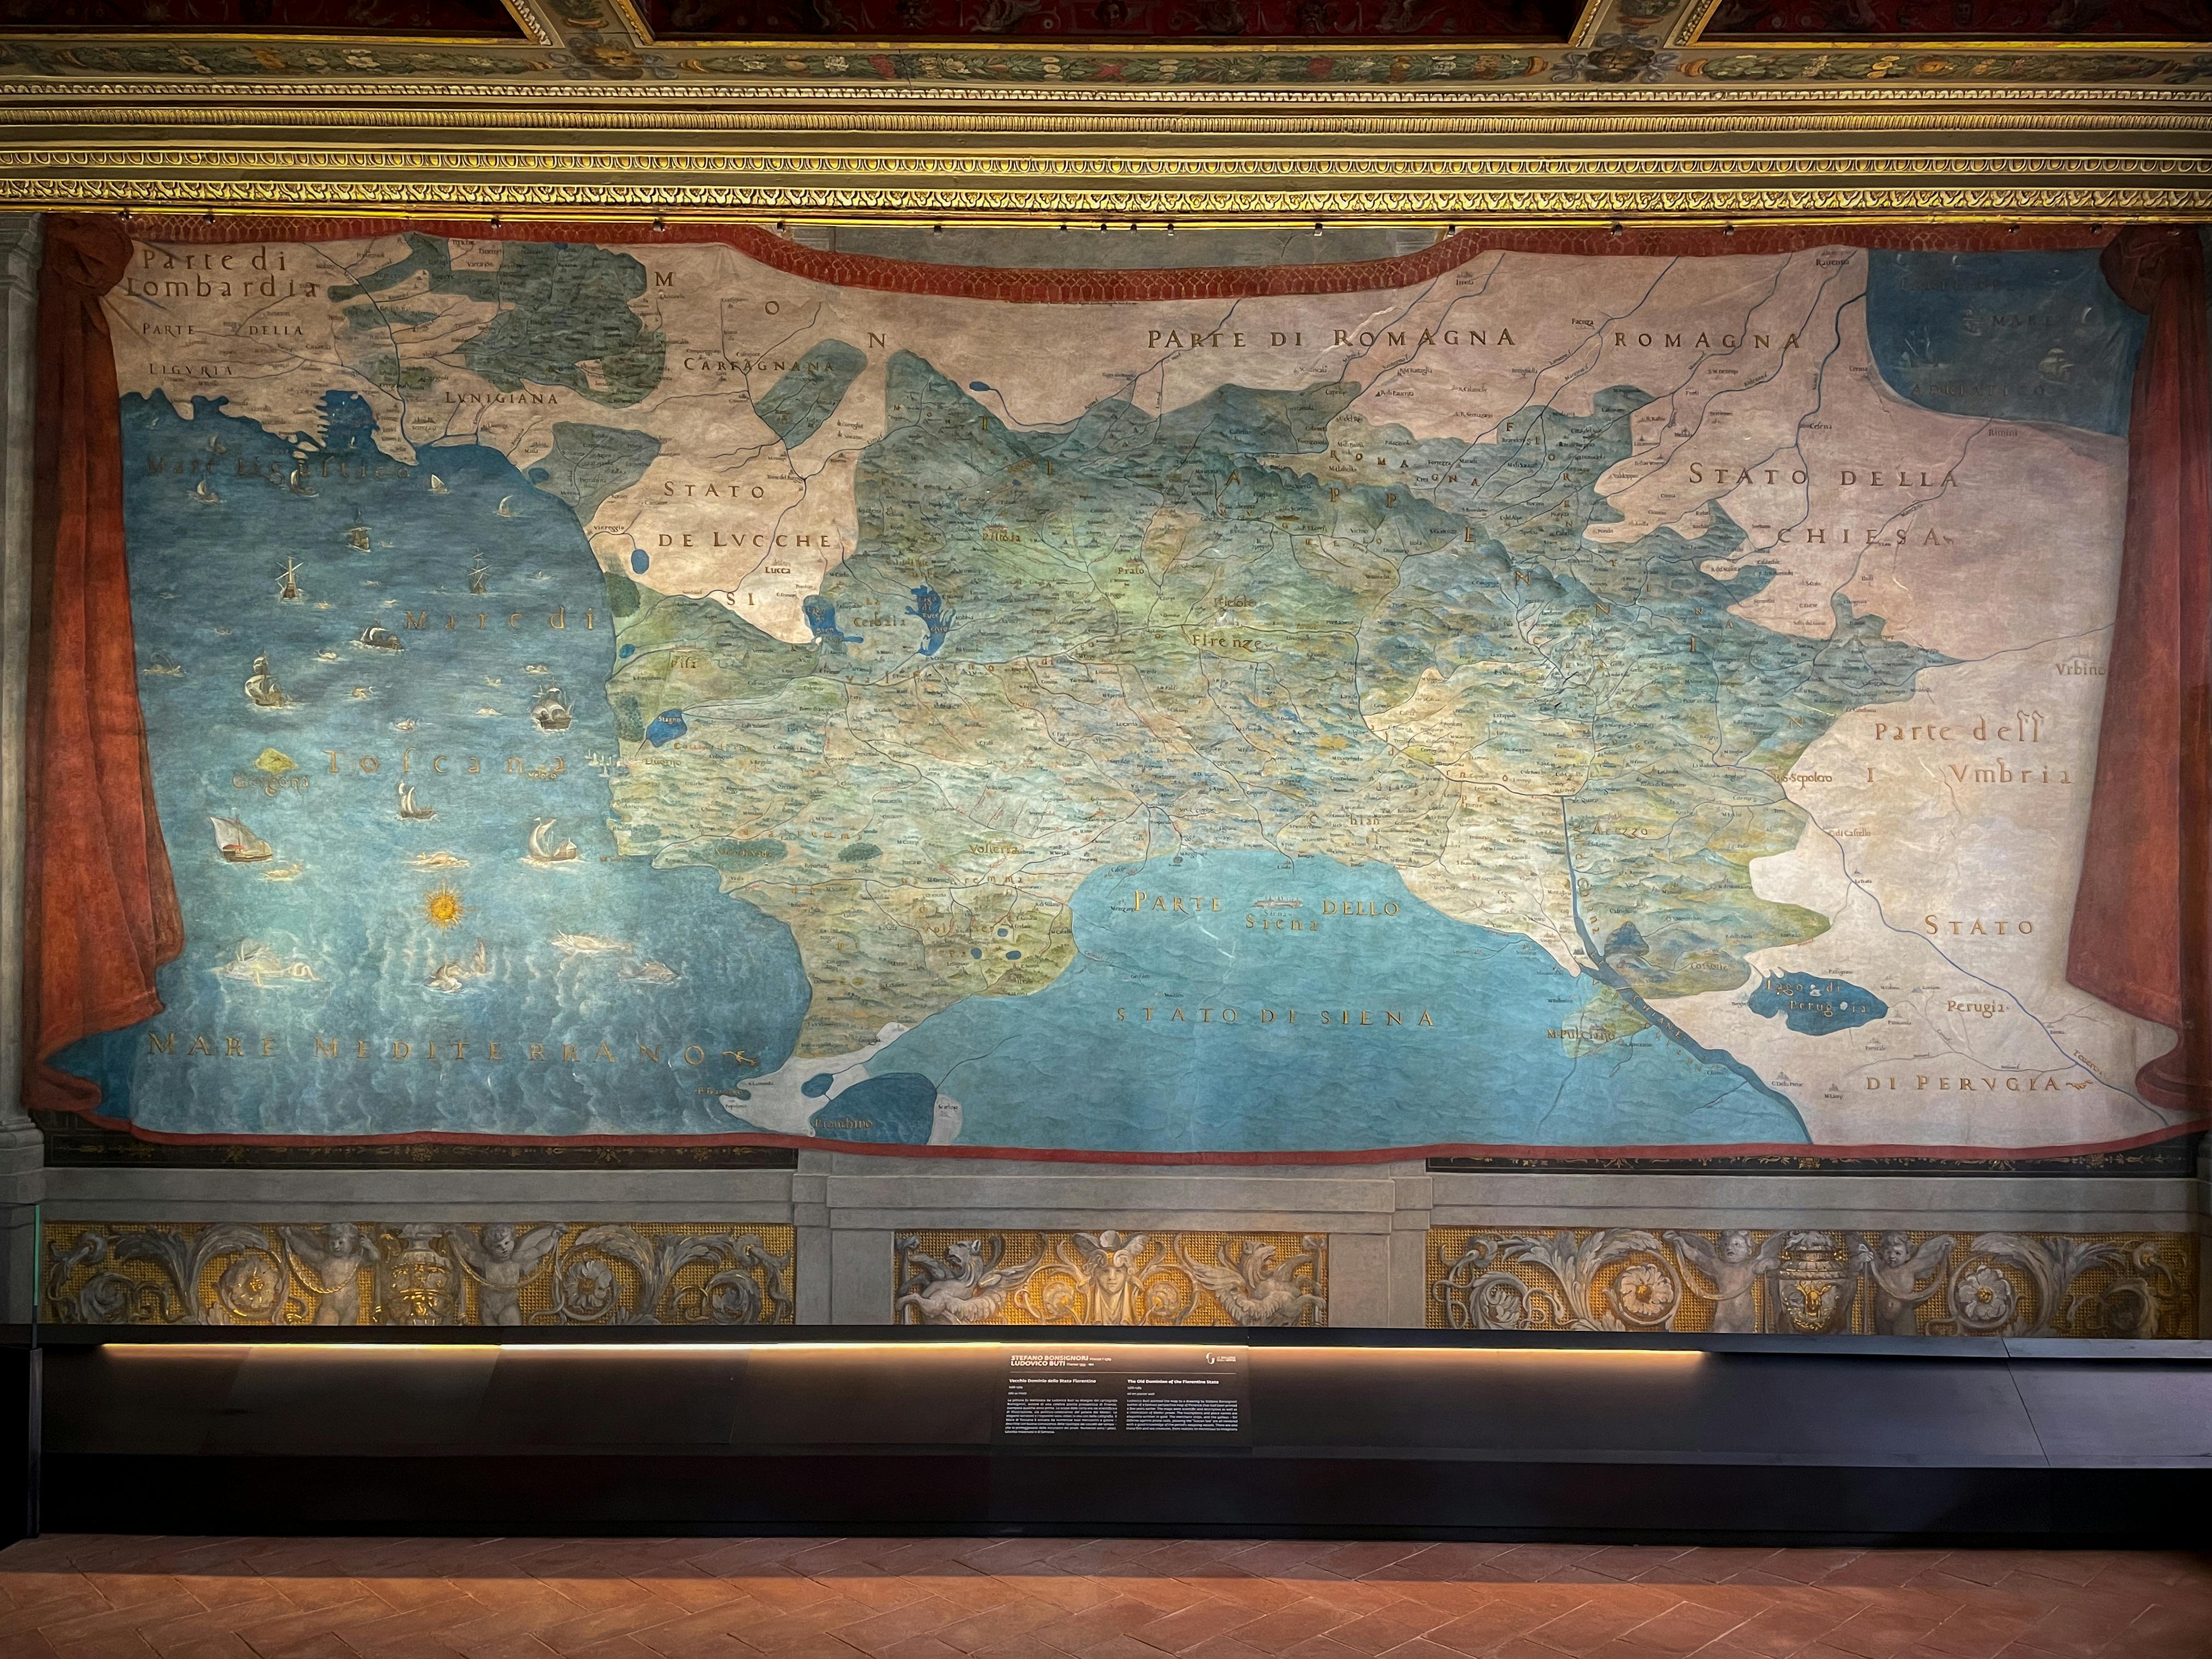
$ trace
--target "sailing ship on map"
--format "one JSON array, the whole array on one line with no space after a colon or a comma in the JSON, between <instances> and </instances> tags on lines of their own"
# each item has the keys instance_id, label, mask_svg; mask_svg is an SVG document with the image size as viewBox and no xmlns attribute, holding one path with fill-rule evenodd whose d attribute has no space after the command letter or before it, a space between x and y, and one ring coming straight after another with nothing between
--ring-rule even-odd
<instances>
[{"instance_id":1,"label":"sailing ship on map","mask_svg":"<svg viewBox=\"0 0 2212 1659\"><path fill-rule=\"evenodd\" d=\"M513 506L513 496L508 495L501 497L495 510L496 515L504 518L513 518L517 516Z\"/></svg>"},{"instance_id":2,"label":"sailing ship on map","mask_svg":"<svg viewBox=\"0 0 2212 1659\"><path fill-rule=\"evenodd\" d=\"M213 489L208 479L203 477L198 483L192 493L192 498L195 501L204 504L219 504L223 498Z\"/></svg>"},{"instance_id":3,"label":"sailing ship on map","mask_svg":"<svg viewBox=\"0 0 2212 1659\"><path fill-rule=\"evenodd\" d=\"M289 558L281 574L282 580L278 597L282 600L297 602L304 596L296 581L298 566L295 559Z\"/></svg>"},{"instance_id":4,"label":"sailing ship on map","mask_svg":"<svg viewBox=\"0 0 2212 1659\"><path fill-rule=\"evenodd\" d=\"M428 493L435 496L451 494L449 488L438 475L432 473L429 477Z\"/></svg>"},{"instance_id":5,"label":"sailing ship on map","mask_svg":"<svg viewBox=\"0 0 2212 1659\"><path fill-rule=\"evenodd\" d=\"M225 862L240 864L266 861L272 856L272 848L270 843L258 836L240 819L219 815L210 815L217 851Z\"/></svg>"},{"instance_id":6,"label":"sailing ship on map","mask_svg":"<svg viewBox=\"0 0 2212 1659\"><path fill-rule=\"evenodd\" d=\"M369 529L366 525L357 524L349 527L346 533L348 544L354 550L365 552L372 550Z\"/></svg>"},{"instance_id":7,"label":"sailing ship on map","mask_svg":"<svg viewBox=\"0 0 2212 1659\"><path fill-rule=\"evenodd\" d=\"M568 730L572 723L572 712L563 700L559 686L549 684L538 696L532 704L531 711L532 720L541 730L550 732Z\"/></svg>"},{"instance_id":8,"label":"sailing ship on map","mask_svg":"<svg viewBox=\"0 0 2212 1659\"><path fill-rule=\"evenodd\" d=\"M304 457L297 457L287 481L287 487L294 495L310 497L318 493L308 484Z\"/></svg>"},{"instance_id":9,"label":"sailing ship on map","mask_svg":"<svg viewBox=\"0 0 2212 1659\"><path fill-rule=\"evenodd\" d=\"M535 865L544 866L580 860L580 852L574 841L563 839L555 843L550 834L557 821L553 818L535 819L529 840L529 850L525 861Z\"/></svg>"},{"instance_id":10,"label":"sailing ship on map","mask_svg":"<svg viewBox=\"0 0 2212 1659\"><path fill-rule=\"evenodd\" d=\"M422 804L412 782L401 782L398 787L398 807L399 818L410 821L426 821L435 818L435 809Z\"/></svg>"},{"instance_id":11,"label":"sailing ship on map","mask_svg":"<svg viewBox=\"0 0 2212 1659\"><path fill-rule=\"evenodd\" d=\"M402 641L390 630L379 624L373 623L365 627L356 638L355 644L362 648L385 651L399 651L404 648Z\"/></svg>"},{"instance_id":12,"label":"sailing ship on map","mask_svg":"<svg viewBox=\"0 0 2212 1659\"><path fill-rule=\"evenodd\" d=\"M475 556L469 574L469 592L473 594L484 594L487 591L489 571L483 562L483 555L479 551Z\"/></svg>"},{"instance_id":13,"label":"sailing ship on map","mask_svg":"<svg viewBox=\"0 0 2212 1659\"><path fill-rule=\"evenodd\" d=\"M218 436L210 435L208 446L208 453L212 456L221 456L228 453L228 447L223 444Z\"/></svg>"},{"instance_id":14,"label":"sailing ship on map","mask_svg":"<svg viewBox=\"0 0 2212 1659\"><path fill-rule=\"evenodd\" d=\"M244 683L244 694L257 708L278 708L290 706L292 699L288 698L271 675L268 657L259 654L254 659L252 672Z\"/></svg>"}]
</instances>

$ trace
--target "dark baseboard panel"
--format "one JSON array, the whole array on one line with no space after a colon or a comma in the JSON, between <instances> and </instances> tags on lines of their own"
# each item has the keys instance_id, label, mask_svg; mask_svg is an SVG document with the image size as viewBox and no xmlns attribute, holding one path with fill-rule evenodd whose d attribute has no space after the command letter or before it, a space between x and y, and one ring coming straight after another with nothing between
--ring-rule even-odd
<instances>
[{"instance_id":1,"label":"dark baseboard panel","mask_svg":"<svg viewBox=\"0 0 2212 1659\"><path fill-rule=\"evenodd\" d=\"M811 1453L784 1456L285 1457L193 1459L64 1454L48 1459L45 1530L144 1534L476 1535L890 1534L1415 1537L1773 1545L1972 1544L2203 1547L2212 1537L2203 1513L2203 1474L2179 1471L1708 1467L1546 1462L1498 1464L1350 1458Z\"/></svg>"},{"instance_id":2,"label":"dark baseboard panel","mask_svg":"<svg viewBox=\"0 0 2212 1659\"><path fill-rule=\"evenodd\" d=\"M635 1328L564 1343L404 1346L239 1341L50 1347L44 1356L42 1523L48 1531L448 1534L894 1533L1405 1536L1753 1542L2212 1543L2203 1483L2212 1465L2212 1346L1729 1340L1639 1349L1609 1341L1409 1347L1247 1345L1237 1335L1205 1349L1119 1344L1110 1331L944 1344L656 1343ZM1007 1404L1024 1354L1058 1365L1077 1352L1139 1377L1195 1374L1204 1354L1241 1377L1233 1431L1012 1438Z\"/></svg>"}]
</instances>

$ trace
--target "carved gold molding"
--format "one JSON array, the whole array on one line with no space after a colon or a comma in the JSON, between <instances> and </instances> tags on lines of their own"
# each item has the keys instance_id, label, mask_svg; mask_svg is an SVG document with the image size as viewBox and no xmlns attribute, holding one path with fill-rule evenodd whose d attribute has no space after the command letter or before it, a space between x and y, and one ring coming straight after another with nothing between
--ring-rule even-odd
<instances>
[{"instance_id":1,"label":"carved gold molding","mask_svg":"<svg viewBox=\"0 0 2212 1659\"><path fill-rule=\"evenodd\" d=\"M149 147L86 143L0 149L0 205L24 208L172 208L531 215L584 218L673 214L697 217L882 217L1052 222L1066 219L1198 222L1465 222L1511 218L1719 221L1760 216L1821 222L1885 219L2195 218L2212 216L2212 157L2119 154L1993 155L1887 153L1707 156L1398 155L1316 152L1310 141L1301 154L993 154L920 144L905 153L831 149L795 153L668 148L651 154L588 149L325 148L312 146Z\"/></svg>"},{"instance_id":2,"label":"carved gold molding","mask_svg":"<svg viewBox=\"0 0 2212 1659\"><path fill-rule=\"evenodd\" d=\"M515 19L529 40L535 45L546 46L556 44L561 37L533 0L501 0L503 5Z\"/></svg>"},{"instance_id":3,"label":"carved gold molding","mask_svg":"<svg viewBox=\"0 0 2212 1659\"><path fill-rule=\"evenodd\" d=\"M531 174L587 172L645 175L818 175L1039 179L1224 181L1294 173L1303 180L1398 182L1598 183L1817 179L1921 182L1938 179L2036 180L2080 174L2212 181L2212 157L2115 155L1962 156L1894 154L1649 157L1588 157L1540 155L1407 158L1324 153L1283 154L1260 159L1197 154L1134 156L1085 153L911 155L867 149L794 155L669 150L648 154L579 149L481 150L451 149L319 149L303 147L228 148L221 150L77 145L0 149L0 173L14 175L53 169L186 169L217 166L279 172L302 178L328 171Z\"/></svg>"},{"instance_id":4,"label":"carved gold molding","mask_svg":"<svg viewBox=\"0 0 2212 1659\"><path fill-rule=\"evenodd\" d=\"M1116 191L783 186L662 189L347 183L143 179L0 180L0 210L112 210L125 207L453 217L634 220L641 211L696 222L939 222L1048 224L1111 219L1115 229L1172 222L1185 228L1352 223L1469 224L1498 222L1584 225L1630 221L1717 225L1759 217L1798 223L1995 222L2033 219L2193 222L2212 219L2212 189L2120 189L1698 191L1674 189L1584 191L1403 190L1365 195L1305 191L1217 191L1165 189Z\"/></svg>"},{"instance_id":5,"label":"carved gold molding","mask_svg":"<svg viewBox=\"0 0 2212 1659\"><path fill-rule=\"evenodd\" d=\"M1667 131L1683 112L1752 115L1788 107L1843 112L1865 107L1909 126L1948 111L2012 106L2039 112L2085 105L2144 111L2212 106L2212 82L2193 85L1940 84L1936 85L1776 84L1661 85L1626 88L1446 83L1328 87L998 84L952 82L811 82L793 80L714 84L556 81L240 81L125 78L82 81L0 80L0 119L14 128L44 120L145 125L169 113L250 124L297 106L332 125L374 125L386 114L424 108L461 129L516 119L518 112L487 106L481 100L562 106L518 118L558 129L593 102L615 106L617 119L672 105L707 126L723 112L717 105L823 104L1064 106L1093 111L1270 109L1327 120L1340 110L1397 110L1410 113L1522 108L1570 118L1578 114L1635 124L1627 130ZM115 100L141 100L118 109Z\"/></svg>"}]
</instances>

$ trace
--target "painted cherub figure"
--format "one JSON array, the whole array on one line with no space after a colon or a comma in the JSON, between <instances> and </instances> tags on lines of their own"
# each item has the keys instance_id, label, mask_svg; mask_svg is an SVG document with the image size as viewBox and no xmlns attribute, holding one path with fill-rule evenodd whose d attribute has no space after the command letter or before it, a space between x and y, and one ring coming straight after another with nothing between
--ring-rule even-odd
<instances>
[{"instance_id":1,"label":"painted cherub figure","mask_svg":"<svg viewBox=\"0 0 2212 1659\"><path fill-rule=\"evenodd\" d=\"M1694 1290L1716 1303L1711 1330L1716 1334L1753 1334L1760 1328L1755 1292L1758 1278L1771 1271L1778 1261L1784 1234L1774 1233L1754 1249L1750 1231L1733 1229L1721 1233L1718 1254L1703 1236L1670 1231L1663 1236L1675 1249Z\"/></svg>"},{"instance_id":2,"label":"painted cherub figure","mask_svg":"<svg viewBox=\"0 0 2212 1659\"><path fill-rule=\"evenodd\" d=\"M1939 1289L1954 1240L1948 1235L1928 1239L1915 1253L1907 1233L1894 1231L1883 1233L1875 1240L1863 1234L1854 1255L1856 1267L1875 1285L1873 1323L1875 1334L1895 1336L1917 1336L1917 1310ZM1929 1275L1924 1286L1920 1281L1923 1274Z\"/></svg>"},{"instance_id":3,"label":"painted cherub figure","mask_svg":"<svg viewBox=\"0 0 2212 1659\"><path fill-rule=\"evenodd\" d=\"M317 1298L311 1322L317 1326L356 1325L361 1322L361 1270L380 1260L374 1243L358 1224L340 1221L324 1227L319 1243L310 1227L285 1227L281 1230L293 1276Z\"/></svg>"},{"instance_id":4,"label":"painted cherub figure","mask_svg":"<svg viewBox=\"0 0 2212 1659\"><path fill-rule=\"evenodd\" d=\"M515 1327L524 1324L519 1292L542 1271L561 1232L558 1225L547 1225L520 1235L511 1223L494 1222L482 1227L476 1239L461 1228L447 1229L459 1261L477 1285L478 1323L488 1326Z\"/></svg>"}]
</instances>

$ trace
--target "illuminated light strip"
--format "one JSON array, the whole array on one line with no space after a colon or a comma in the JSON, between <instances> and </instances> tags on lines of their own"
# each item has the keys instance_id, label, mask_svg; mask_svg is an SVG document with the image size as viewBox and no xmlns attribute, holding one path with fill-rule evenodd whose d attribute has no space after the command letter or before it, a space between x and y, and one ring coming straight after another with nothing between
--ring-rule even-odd
<instances>
[{"instance_id":1,"label":"illuminated light strip","mask_svg":"<svg viewBox=\"0 0 2212 1659\"><path fill-rule=\"evenodd\" d=\"M876 1352L942 1354L1015 1347L1031 1348L1056 1346L1051 1340L996 1337L981 1340L846 1341L610 1343L496 1343L248 1342L234 1344L112 1342L98 1345L101 1350L131 1357L246 1353L423 1354L541 1353L570 1355L672 1355L691 1353L863 1352ZM1432 1358L1442 1361L1594 1358L1696 1363L1709 1357L1708 1350L1594 1347L1434 1347L1424 1346L1363 1347L1287 1344L1280 1352ZM1104 1348L1140 1353L1173 1346L1241 1346L1232 1338L1213 1340L1194 1334L1183 1343L1092 1342L1066 1345L1073 1350ZM1262 1347L1247 1352L1277 1351Z\"/></svg>"}]
</instances>

